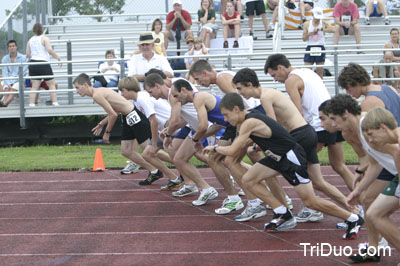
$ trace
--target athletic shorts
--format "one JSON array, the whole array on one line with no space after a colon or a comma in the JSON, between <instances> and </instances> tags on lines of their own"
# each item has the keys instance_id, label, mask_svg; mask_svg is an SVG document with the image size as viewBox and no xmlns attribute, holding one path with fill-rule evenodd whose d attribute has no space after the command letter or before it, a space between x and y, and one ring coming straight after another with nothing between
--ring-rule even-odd
<instances>
[{"instance_id":1,"label":"athletic shorts","mask_svg":"<svg viewBox=\"0 0 400 266\"><path fill-rule=\"evenodd\" d=\"M256 110L266 115L266 113L262 105L261 104L251 109L252 110Z\"/></svg>"},{"instance_id":2,"label":"athletic shorts","mask_svg":"<svg viewBox=\"0 0 400 266\"><path fill-rule=\"evenodd\" d=\"M189 134L191 130L188 126L184 126L186 127L181 128L176 134L171 137L175 138L180 139L185 139Z\"/></svg>"},{"instance_id":3,"label":"athletic shorts","mask_svg":"<svg viewBox=\"0 0 400 266\"><path fill-rule=\"evenodd\" d=\"M370 15L370 17L381 17L384 15L380 13L379 14L377 10L378 6L377 4L373 4L373 11ZM365 7L364 12L366 15L366 9Z\"/></svg>"},{"instance_id":4,"label":"athletic shorts","mask_svg":"<svg viewBox=\"0 0 400 266\"><path fill-rule=\"evenodd\" d=\"M317 133L318 139L318 143L323 143L325 146L330 145L337 144L335 143L340 142L344 141L343 137L340 131L339 131L332 133L327 132L329 131L324 130L322 131L318 131Z\"/></svg>"},{"instance_id":5,"label":"athletic shorts","mask_svg":"<svg viewBox=\"0 0 400 266\"><path fill-rule=\"evenodd\" d=\"M270 157L266 157L257 162L276 171L282 174L282 175L291 185L296 186L300 184L306 184L310 182L309 176L307 172L307 162L304 149L300 145L296 143L296 146L278 161L277 161Z\"/></svg>"},{"instance_id":6,"label":"athletic shorts","mask_svg":"<svg viewBox=\"0 0 400 266\"><path fill-rule=\"evenodd\" d=\"M149 121L143 113L138 110L135 105L133 110L128 114L122 116L122 133L121 140L132 140L136 139L140 145L141 144L148 139L151 139L151 129Z\"/></svg>"},{"instance_id":7,"label":"athletic shorts","mask_svg":"<svg viewBox=\"0 0 400 266\"><path fill-rule=\"evenodd\" d=\"M237 133L236 127L230 125L225 128L225 131L220 138L222 140L227 140L227 141L231 140L233 143L233 141L236 137Z\"/></svg>"},{"instance_id":8,"label":"athletic shorts","mask_svg":"<svg viewBox=\"0 0 400 266\"><path fill-rule=\"evenodd\" d=\"M310 1L304 1L304 4L307 4L313 8L314 6L314 2Z\"/></svg>"},{"instance_id":9,"label":"athletic shorts","mask_svg":"<svg viewBox=\"0 0 400 266\"><path fill-rule=\"evenodd\" d=\"M304 56L304 62L312 63L316 63L325 62L326 53L319 53L322 55L318 56L314 56L308 53L307 52ZM324 51L326 50L324 46L322 45L310 45L306 47L306 51L310 51L311 49L311 47L320 47L322 51Z\"/></svg>"},{"instance_id":10,"label":"athletic shorts","mask_svg":"<svg viewBox=\"0 0 400 266\"><path fill-rule=\"evenodd\" d=\"M383 168L381 172L379 174L377 178L378 180L387 181L392 181L396 176L392 174L384 168Z\"/></svg>"},{"instance_id":11,"label":"athletic shorts","mask_svg":"<svg viewBox=\"0 0 400 266\"><path fill-rule=\"evenodd\" d=\"M158 136L157 138L157 147L161 149L163 149L163 142ZM149 143L149 146L153 145L152 144L152 138Z\"/></svg>"},{"instance_id":12,"label":"athletic shorts","mask_svg":"<svg viewBox=\"0 0 400 266\"><path fill-rule=\"evenodd\" d=\"M344 35L349 35L349 28L342 26L344 33Z\"/></svg>"},{"instance_id":13,"label":"athletic shorts","mask_svg":"<svg viewBox=\"0 0 400 266\"><path fill-rule=\"evenodd\" d=\"M313 127L308 124L301 127L295 129L290 132L290 133L296 141L305 151L308 163L315 164L319 163L317 152L317 148L318 138L317 134Z\"/></svg>"},{"instance_id":14,"label":"athletic shorts","mask_svg":"<svg viewBox=\"0 0 400 266\"><path fill-rule=\"evenodd\" d=\"M265 13L265 6L263 1L261 0L258 0L256 1L247 2L246 5L246 15L248 16L256 14L257 16Z\"/></svg>"},{"instance_id":15,"label":"athletic shorts","mask_svg":"<svg viewBox=\"0 0 400 266\"><path fill-rule=\"evenodd\" d=\"M29 76L31 76L31 80L42 80L42 78L32 78L35 76L47 76L54 75L51 67L50 64L46 64L44 65L30 65L28 66L29 72ZM31 60L28 62L46 62L48 61L38 60ZM48 78L44 78L43 80L47 81L50 80L55 79L52 77Z\"/></svg>"},{"instance_id":16,"label":"athletic shorts","mask_svg":"<svg viewBox=\"0 0 400 266\"><path fill-rule=\"evenodd\" d=\"M388 196L393 196L399 198L400 198L400 194L399 179L398 175L395 176L395 177L386 187L381 193Z\"/></svg>"}]
</instances>

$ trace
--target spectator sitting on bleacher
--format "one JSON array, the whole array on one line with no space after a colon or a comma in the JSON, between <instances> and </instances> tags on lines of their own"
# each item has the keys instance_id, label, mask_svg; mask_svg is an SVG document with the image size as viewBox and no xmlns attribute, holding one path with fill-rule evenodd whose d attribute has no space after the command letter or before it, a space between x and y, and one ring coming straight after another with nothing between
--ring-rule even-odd
<instances>
[{"instance_id":1,"label":"spectator sitting on bleacher","mask_svg":"<svg viewBox=\"0 0 400 266\"><path fill-rule=\"evenodd\" d=\"M226 10L227 2L230 1L233 3L235 10L235 11L239 12L239 13L242 19L243 9L243 4L242 6L241 0L221 0L222 5L221 9L221 13L224 13Z\"/></svg>"},{"instance_id":2,"label":"spectator sitting on bleacher","mask_svg":"<svg viewBox=\"0 0 400 266\"><path fill-rule=\"evenodd\" d=\"M140 33L139 41L136 43L139 47L140 53L138 54L134 54L128 62L128 76L134 76L137 80L141 82L141 87L143 90L143 82L145 78L145 73L152 68L160 69L165 73L168 78L173 78L173 71L168 61L165 57L154 52L153 48L154 44L153 36L151 32Z\"/></svg>"},{"instance_id":3,"label":"spectator sitting on bleacher","mask_svg":"<svg viewBox=\"0 0 400 266\"><path fill-rule=\"evenodd\" d=\"M154 20L152 26L152 33L154 41L154 49L158 54L162 55L167 56L165 45L165 40L164 35L162 32L162 21L158 18Z\"/></svg>"},{"instance_id":4,"label":"spectator sitting on bleacher","mask_svg":"<svg viewBox=\"0 0 400 266\"><path fill-rule=\"evenodd\" d=\"M390 23L390 19L389 19L385 1L383 0L367 0L365 12L365 16L364 21L366 25L370 25L370 17L380 17L384 16L384 21L385 25L389 25Z\"/></svg>"},{"instance_id":5,"label":"spectator sitting on bleacher","mask_svg":"<svg viewBox=\"0 0 400 266\"><path fill-rule=\"evenodd\" d=\"M378 66L373 66L373 77L376 78L400 78L400 73L399 68L393 65L387 66L380 65ZM392 63L393 61L393 52L391 51L386 51L383 57L378 63ZM398 89L398 82L396 81L390 80L386 80L384 81L373 81L374 84L386 84L395 88Z\"/></svg>"},{"instance_id":6,"label":"spectator sitting on bleacher","mask_svg":"<svg viewBox=\"0 0 400 266\"><path fill-rule=\"evenodd\" d=\"M253 25L254 13L259 16L261 16L262 20L266 33L266 39L269 39L273 37L269 30L266 16L265 7L263 0L244 0L244 2L246 6L246 14L249 18L248 23L250 30L250 37L251 35L255 41L258 38L254 36L253 29Z\"/></svg>"},{"instance_id":7,"label":"spectator sitting on bleacher","mask_svg":"<svg viewBox=\"0 0 400 266\"><path fill-rule=\"evenodd\" d=\"M19 63L23 63L27 61L26 55L20 54L17 50L17 44L15 40L9 40L7 44L8 49L9 53L2 58L2 64ZM19 83L17 79L9 80L11 79L7 79L2 81L3 91L6 92L15 92L19 90ZM2 74L4 78L11 77L19 77L19 65L13 65L11 66L4 66L2 69ZM0 107L7 107L10 102L15 98L15 94L6 94L1 101L2 95L0 95ZM24 77L27 71L27 65L24 65L23 67Z\"/></svg>"},{"instance_id":8,"label":"spectator sitting on bleacher","mask_svg":"<svg viewBox=\"0 0 400 266\"><path fill-rule=\"evenodd\" d=\"M215 21L216 18L215 11L212 7L209 0L201 0L201 6L197 13L198 13L198 22L201 26L199 32L199 36L203 41L206 47L209 48L210 46L210 40L216 37L216 32L218 29L218 27Z\"/></svg>"},{"instance_id":9,"label":"spectator sitting on bleacher","mask_svg":"<svg viewBox=\"0 0 400 266\"><path fill-rule=\"evenodd\" d=\"M102 63L99 66L99 73L106 74L113 74L112 76L108 75L100 76L96 76L94 77L95 81L93 86L94 88L105 87L117 87L118 85L119 76L120 70L120 66L117 62L113 61L110 61ZM107 50L105 56L106 59L113 59L115 58L115 54L113 50Z\"/></svg>"},{"instance_id":10,"label":"spectator sitting on bleacher","mask_svg":"<svg viewBox=\"0 0 400 266\"><path fill-rule=\"evenodd\" d=\"M227 42L228 37L234 37L235 39L233 46L233 48L237 48L240 46L239 45L238 41L241 34L240 18L240 14L237 10L236 12L233 3L234 2L228 1L226 5L226 12L223 13L222 17L223 31L223 35L224 41L223 48L228 48L228 40Z\"/></svg>"},{"instance_id":11,"label":"spectator sitting on bleacher","mask_svg":"<svg viewBox=\"0 0 400 266\"><path fill-rule=\"evenodd\" d=\"M188 45L188 50L185 54L185 56L190 56L190 52L194 46L194 38L192 36L188 36L186 39L187 47ZM184 60L187 71L188 70L190 69L192 62L191 58L185 58Z\"/></svg>"},{"instance_id":12,"label":"spectator sitting on bleacher","mask_svg":"<svg viewBox=\"0 0 400 266\"><path fill-rule=\"evenodd\" d=\"M304 61L305 65L313 65L314 63L317 65L324 65L325 61L325 53L321 52L325 50L325 33L328 32L333 33L336 29L330 25L328 21L324 20L323 10L319 7L315 7L313 10L313 19L305 22L303 29L303 41L307 41L306 51L310 51L313 53L306 53L304 56ZM323 79L323 67L318 67L315 72Z\"/></svg>"},{"instance_id":13,"label":"spectator sitting on bleacher","mask_svg":"<svg viewBox=\"0 0 400 266\"><path fill-rule=\"evenodd\" d=\"M208 54L208 49L203 43L201 38L199 37L198 37L194 39L194 44L189 53L190 56L197 56L204 55ZM191 58L192 62L193 63L198 60L202 58L201 57L197 57L195 58Z\"/></svg>"},{"instance_id":14,"label":"spectator sitting on bleacher","mask_svg":"<svg viewBox=\"0 0 400 266\"><path fill-rule=\"evenodd\" d=\"M384 48L389 49L397 49L393 51L393 61L396 62L400 62L400 54L399 35L399 29L397 28L392 28L390 31L390 41L385 44L384 47Z\"/></svg>"},{"instance_id":15,"label":"spectator sitting on bleacher","mask_svg":"<svg viewBox=\"0 0 400 266\"><path fill-rule=\"evenodd\" d=\"M355 37L356 44L360 44L361 39L360 32L360 28L358 24L359 15L358 6L350 0L342 0L341 2L335 5L333 15L335 19L335 23L334 44L338 44L340 35L354 35ZM362 51L358 51L357 54L363 53ZM358 50L361 47L357 46Z\"/></svg>"},{"instance_id":16,"label":"spectator sitting on bleacher","mask_svg":"<svg viewBox=\"0 0 400 266\"><path fill-rule=\"evenodd\" d=\"M164 32L165 36L165 48L168 49L168 40L175 41L177 33L180 32L179 39L180 41L188 36L193 36L191 28L192 22L190 13L182 9L182 4L181 0L173 0L173 8L174 10L168 13L166 19L166 31Z\"/></svg>"},{"instance_id":17,"label":"spectator sitting on bleacher","mask_svg":"<svg viewBox=\"0 0 400 266\"><path fill-rule=\"evenodd\" d=\"M27 44L26 55L30 60L29 62L50 62L50 55L59 61L62 59L56 54L52 48L49 38L44 35L44 26L40 23L35 23L32 30L34 34L34 36L30 38ZM29 76L31 76L32 86L31 91L35 91L39 90L42 78L35 78L32 76L52 76L54 75L50 64L44 64L40 65L28 65L29 72ZM44 79L49 87L49 91L55 91L56 89L54 77L49 77ZM31 93L29 96L29 107L37 106L35 104L36 93ZM57 94L54 92L50 94L51 102L53 106L58 106L57 98Z\"/></svg>"}]
</instances>

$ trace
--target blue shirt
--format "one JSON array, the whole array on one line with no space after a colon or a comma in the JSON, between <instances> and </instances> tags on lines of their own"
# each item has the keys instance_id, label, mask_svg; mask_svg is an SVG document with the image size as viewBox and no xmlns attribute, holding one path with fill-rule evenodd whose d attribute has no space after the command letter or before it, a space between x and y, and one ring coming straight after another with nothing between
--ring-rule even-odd
<instances>
[{"instance_id":1,"label":"blue shirt","mask_svg":"<svg viewBox=\"0 0 400 266\"><path fill-rule=\"evenodd\" d=\"M3 78L4 77L18 77L19 75L19 65L12 65L8 66L3 66L2 71ZM17 55L15 59L14 63L22 63L27 62L27 60L26 56L17 52ZM10 54L6 54L2 59L2 64L8 64L13 63L11 60ZM7 86L11 85L19 81L17 79L13 80L3 80L3 85ZM25 76L27 72L27 65L23 65L23 75Z\"/></svg>"}]
</instances>

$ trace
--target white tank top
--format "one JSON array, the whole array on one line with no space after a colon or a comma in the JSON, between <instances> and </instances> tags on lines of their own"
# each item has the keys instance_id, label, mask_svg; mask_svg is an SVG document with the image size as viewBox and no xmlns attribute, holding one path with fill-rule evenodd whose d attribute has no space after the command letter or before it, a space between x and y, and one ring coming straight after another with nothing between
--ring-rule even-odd
<instances>
[{"instance_id":1,"label":"white tank top","mask_svg":"<svg viewBox=\"0 0 400 266\"><path fill-rule=\"evenodd\" d=\"M45 47L41 42L43 35L39 35L41 36L33 36L31 39L30 43L31 55L31 59L36 60L46 61L50 61L50 57Z\"/></svg>"},{"instance_id":2,"label":"white tank top","mask_svg":"<svg viewBox=\"0 0 400 266\"><path fill-rule=\"evenodd\" d=\"M398 173L393 157L391 155L384 153L378 151L369 146L362 132L361 125L362 122L364 118L363 116L360 120L360 137L362 144L363 148L367 151L369 155L375 159L379 164L393 175L397 175Z\"/></svg>"},{"instance_id":3,"label":"white tank top","mask_svg":"<svg viewBox=\"0 0 400 266\"><path fill-rule=\"evenodd\" d=\"M260 105L261 103L260 99L255 99L257 98L252 97L248 99L244 98L241 94L241 96L243 100L247 110L252 109ZM219 76L219 75L224 74L228 74L232 76L233 78L236 74L236 73L232 71L226 70L217 73L217 80ZM222 96L222 98L225 94L221 89Z\"/></svg>"},{"instance_id":4,"label":"white tank top","mask_svg":"<svg viewBox=\"0 0 400 266\"><path fill-rule=\"evenodd\" d=\"M302 97L302 107L304 119L317 131L321 131L325 129L321 125L321 121L319 117L319 112L318 108L323 102L331 98L328 91L319 75L309 69L304 68L302 69L296 69L291 72L289 76L294 74L298 76L303 80L304 86L304 91Z\"/></svg>"},{"instance_id":5,"label":"white tank top","mask_svg":"<svg viewBox=\"0 0 400 266\"><path fill-rule=\"evenodd\" d=\"M181 106L181 116L189 125L192 129L196 131L198 128L198 119L197 112L195 108L193 103L187 103ZM193 91L197 92L198 91L196 87L188 81L191 85L193 89ZM172 84L173 83L178 80L184 78L173 78L172 80ZM171 93L172 88L169 89L168 97L168 101L169 101L169 97Z\"/></svg>"},{"instance_id":6,"label":"white tank top","mask_svg":"<svg viewBox=\"0 0 400 266\"><path fill-rule=\"evenodd\" d=\"M320 45L324 46L325 45L325 41L324 34L322 30L323 26L322 20L320 20L318 27L320 30L316 33L314 35L310 36L307 42L307 45L310 46ZM315 28L311 20L309 24L308 31L309 33L314 31Z\"/></svg>"}]
</instances>

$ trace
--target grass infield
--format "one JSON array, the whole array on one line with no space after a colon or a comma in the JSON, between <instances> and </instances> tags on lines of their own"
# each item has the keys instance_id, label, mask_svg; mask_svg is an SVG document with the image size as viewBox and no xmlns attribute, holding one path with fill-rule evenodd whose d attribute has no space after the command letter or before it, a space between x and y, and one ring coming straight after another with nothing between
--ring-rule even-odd
<instances>
[{"instance_id":1,"label":"grass infield","mask_svg":"<svg viewBox=\"0 0 400 266\"><path fill-rule=\"evenodd\" d=\"M101 148L104 161L106 168L111 169L122 169L126 164L127 159L120 154L120 145L77 145L55 146L50 146L40 145L42 146L22 147L14 147L0 148L0 171L4 172L9 171L46 171L69 170L77 170L81 168L92 168L96 149ZM358 164L358 157L350 146L345 141L344 146L344 155L346 164ZM322 165L329 165L327 151L326 147L318 154ZM207 166L193 157L190 162L199 167ZM250 162L246 156L245 161Z\"/></svg>"}]
</instances>

